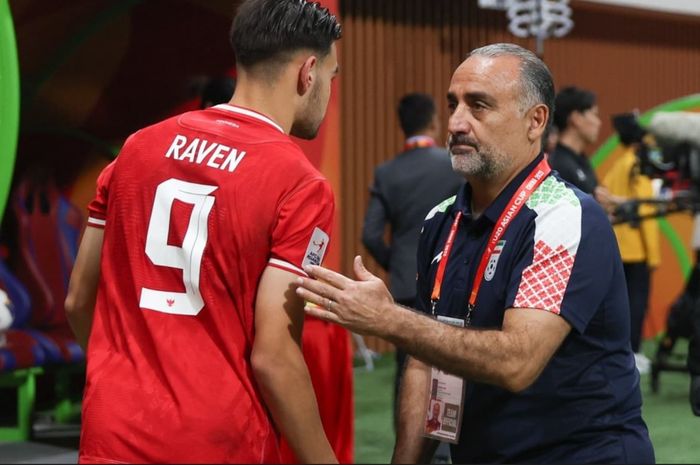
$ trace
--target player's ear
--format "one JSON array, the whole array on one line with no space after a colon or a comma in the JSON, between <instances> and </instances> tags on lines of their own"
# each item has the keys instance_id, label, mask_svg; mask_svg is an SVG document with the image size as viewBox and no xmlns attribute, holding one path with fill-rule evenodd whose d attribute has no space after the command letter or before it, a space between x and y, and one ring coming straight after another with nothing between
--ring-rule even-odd
<instances>
[{"instance_id":1,"label":"player's ear","mask_svg":"<svg viewBox=\"0 0 700 465\"><path fill-rule=\"evenodd\" d=\"M318 62L318 58L314 55L309 55L303 62L299 70L298 83L298 92L300 96L304 96L312 87L316 78L316 74Z\"/></svg>"}]
</instances>

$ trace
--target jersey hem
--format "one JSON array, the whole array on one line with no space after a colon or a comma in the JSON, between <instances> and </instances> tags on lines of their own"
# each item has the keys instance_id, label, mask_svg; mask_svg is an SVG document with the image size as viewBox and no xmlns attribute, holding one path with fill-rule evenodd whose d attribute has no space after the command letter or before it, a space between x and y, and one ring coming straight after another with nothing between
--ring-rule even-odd
<instances>
[{"instance_id":1,"label":"jersey hem","mask_svg":"<svg viewBox=\"0 0 700 465\"><path fill-rule=\"evenodd\" d=\"M112 464L125 464L129 462L110 459L89 455L84 455L80 454L78 458L78 463L89 463Z\"/></svg>"},{"instance_id":2,"label":"jersey hem","mask_svg":"<svg viewBox=\"0 0 700 465\"><path fill-rule=\"evenodd\" d=\"M287 271L298 275L304 277L308 277L308 274L301 269L290 263L282 260L271 258L268 263L268 265L273 267Z\"/></svg>"}]
</instances>

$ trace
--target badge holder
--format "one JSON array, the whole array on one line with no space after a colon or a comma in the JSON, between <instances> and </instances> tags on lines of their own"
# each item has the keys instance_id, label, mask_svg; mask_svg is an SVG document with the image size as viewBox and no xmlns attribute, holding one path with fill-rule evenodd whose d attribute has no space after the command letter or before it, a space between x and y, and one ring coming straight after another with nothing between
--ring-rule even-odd
<instances>
[{"instance_id":1,"label":"badge holder","mask_svg":"<svg viewBox=\"0 0 700 465\"><path fill-rule=\"evenodd\" d=\"M434 367L431 367L431 375L428 388L429 394L427 405L424 429L424 435L429 438L454 444L458 443L461 428L464 399L464 380L460 377L446 373ZM449 317L437 316L438 321L448 324L461 327L465 326L464 320Z\"/></svg>"}]
</instances>

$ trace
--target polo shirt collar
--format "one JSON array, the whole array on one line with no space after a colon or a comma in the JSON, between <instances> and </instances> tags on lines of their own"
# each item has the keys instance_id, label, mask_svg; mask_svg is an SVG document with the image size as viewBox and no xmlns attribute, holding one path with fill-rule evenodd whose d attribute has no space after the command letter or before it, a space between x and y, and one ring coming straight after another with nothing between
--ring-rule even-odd
<instances>
[{"instance_id":1,"label":"polo shirt collar","mask_svg":"<svg viewBox=\"0 0 700 465\"><path fill-rule=\"evenodd\" d=\"M527 177L536 167L540 163L544 156L542 152L519 173L501 192L498 196L485 210L482 216L488 218L492 223L496 223L498 219L519 187ZM455 203L455 209L453 209L453 215L460 210L467 219L472 217L471 205L472 187L466 182L459 191Z\"/></svg>"}]
</instances>

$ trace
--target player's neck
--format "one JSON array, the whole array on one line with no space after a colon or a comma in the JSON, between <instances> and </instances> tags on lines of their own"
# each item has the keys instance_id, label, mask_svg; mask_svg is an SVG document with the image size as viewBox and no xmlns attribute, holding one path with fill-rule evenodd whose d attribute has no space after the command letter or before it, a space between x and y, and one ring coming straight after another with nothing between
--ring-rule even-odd
<instances>
[{"instance_id":1,"label":"player's neck","mask_svg":"<svg viewBox=\"0 0 700 465\"><path fill-rule=\"evenodd\" d=\"M262 114L280 125L286 134L290 133L291 128L294 117L292 104L284 104L285 99L279 95L275 88L269 86L264 84L258 84L250 82L237 83L236 90L229 104L249 109Z\"/></svg>"}]
</instances>

